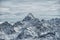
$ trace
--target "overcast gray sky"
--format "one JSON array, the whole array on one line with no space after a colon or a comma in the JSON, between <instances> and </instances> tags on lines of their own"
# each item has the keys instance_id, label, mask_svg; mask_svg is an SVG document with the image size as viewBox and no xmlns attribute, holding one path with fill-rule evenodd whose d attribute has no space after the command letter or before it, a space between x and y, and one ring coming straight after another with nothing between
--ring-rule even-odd
<instances>
[{"instance_id":1,"label":"overcast gray sky","mask_svg":"<svg viewBox=\"0 0 60 40\"><path fill-rule=\"evenodd\" d=\"M60 7L60 3L59 2L60 0L0 0L0 21L5 20L6 21L7 20L11 21L14 20L18 20L19 18L19 20L23 18L23 17L29 13L31 13L36 16L39 17L42 15L46 16L53 15L60 15L60 11L59 13Z\"/></svg>"}]
</instances>

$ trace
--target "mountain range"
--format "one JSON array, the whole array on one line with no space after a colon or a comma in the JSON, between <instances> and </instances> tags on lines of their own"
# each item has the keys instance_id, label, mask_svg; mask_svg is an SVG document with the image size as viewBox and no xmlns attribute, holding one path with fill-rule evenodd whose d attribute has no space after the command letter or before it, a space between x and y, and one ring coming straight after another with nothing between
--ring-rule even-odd
<instances>
[{"instance_id":1,"label":"mountain range","mask_svg":"<svg viewBox=\"0 0 60 40\"><path fill-rule=\"evenodd\" d=\"M6 35L11 35L11 36L15 34L16 37L13 36L14 37L7 40L24 40L27 39L27 40L32 39L32 40L60 40L60 18L54 18L49 20L45 20L45 19L39 20L38 18L35 18L32 13L30 13L22 20L21 21L18 21L12 25L6 21L4 23L0 24L0 32L1 32L0 35L1 35L2 32L4 32ZM0 36L1 37L1 36ZM1 38L0 38L1 39ZM5 40L6 40L6 39Z\"/></svg>"}]
</instances>

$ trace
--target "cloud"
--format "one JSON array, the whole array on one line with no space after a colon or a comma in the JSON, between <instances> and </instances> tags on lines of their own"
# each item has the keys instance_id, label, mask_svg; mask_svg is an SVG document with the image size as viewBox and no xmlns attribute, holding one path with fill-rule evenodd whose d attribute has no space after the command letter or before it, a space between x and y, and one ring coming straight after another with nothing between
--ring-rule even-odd
<instances>
[{"instance_id":1,"label":"cloud","mask_svg":"<svg viewBox=\"0 0 60 40\"><path fill-rule=\"evenodd\" d=\"M8 12L9 10L9 8L0 7L0 11L3 12Z\"/></svg>"},{"instance_id":2,"label":"cloud","mask_svg":"<svg viewBox=\"0 0 60 40\"><path fill-rule=\"evenodd\" d=\"M2 18L6 20L7 19L16 19L16 20L20 18L21 17L19 16L24 17L24 15L26 15L31 12L32 13L36 16L39 17L41 16L39 15L60 15L60 12L57 12L60 10L58 10L60 7L60 3L59 5L58 0L36 0L38 1L34 0L1 0L0 3L1 3L0 10L1 13L0 14L5 14L1 16L0 17L3 17L1 18L0 19L2 19ZM38 15L39 16L37 16L37 15Z\"/></svg>"}]
</instances>

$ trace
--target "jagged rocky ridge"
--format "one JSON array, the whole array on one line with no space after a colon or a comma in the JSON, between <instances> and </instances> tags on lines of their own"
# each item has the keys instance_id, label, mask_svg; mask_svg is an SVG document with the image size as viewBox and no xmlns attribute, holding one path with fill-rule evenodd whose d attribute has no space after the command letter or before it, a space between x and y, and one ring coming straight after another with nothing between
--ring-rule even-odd
<instances>
[{"instance_id":1,"label":"jagged rocky ridge","mask_svg":"<svg viewBox=\"0 0 60 40\"><path fill-rule=\"evenodd\" d=\"M2 40L4 39L4 40L25 40L26 39L26 40L60 40L60 18L54 18L49 20L45 20L45 19L40 20L38 18L36 18L30 13L22 21L19 21L13 24L12 26L10 23L7 22L4 22L4 23L0 24L0 31L1 32L0 35L2 34L3 35L2 33L7 34L5 36L8 35L8 39L5 38L1 38L1 35L0 38ZM12 36L13 36L13 37ZM11 38L12 37L12 38Z\"/></svg>"},{"instance_id":2,"label":"jagged rocky ridge","mask_svg":"<svg viewBox=\"0 0 60 40\"><path fill-rule=\"evenodd\" d=\"M5 31L3 32L7 34L11 34L16 31L12 30L14 29L11 24L10 25L7 21L1 24L0 25L0 31Z\"/></svg>"}]
</instances>

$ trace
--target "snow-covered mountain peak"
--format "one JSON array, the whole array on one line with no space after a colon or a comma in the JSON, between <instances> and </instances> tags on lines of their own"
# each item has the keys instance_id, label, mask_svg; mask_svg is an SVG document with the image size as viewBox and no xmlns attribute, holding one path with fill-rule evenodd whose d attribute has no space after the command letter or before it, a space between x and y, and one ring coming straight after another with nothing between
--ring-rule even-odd
<instances>
[{"instance_id":1,"label":"snow-covered mountain peak","mask_svg":"<svg viewBox=\"0 0 60 40\"><path fill-rule=\"evenodd\" d=\"M32 13L29 13L27 16L31 17L32 19L35 18Z\"/></svg>"},{"instance_id":2,"label":"snow-covered mountain peak","mask_svg":"<svg viewBox=\"0 0 60 40\"><path fill-rule=\"evenodd\" d=\"M30 13L22 20L25 21L30 21L34 19L35 19L35 18L32 13Z\"/></svg>"}]
</instances>

